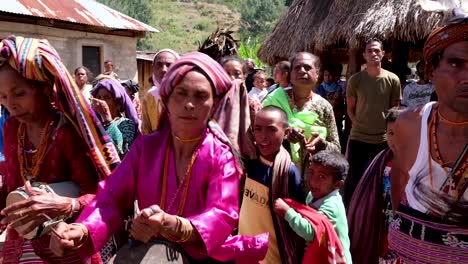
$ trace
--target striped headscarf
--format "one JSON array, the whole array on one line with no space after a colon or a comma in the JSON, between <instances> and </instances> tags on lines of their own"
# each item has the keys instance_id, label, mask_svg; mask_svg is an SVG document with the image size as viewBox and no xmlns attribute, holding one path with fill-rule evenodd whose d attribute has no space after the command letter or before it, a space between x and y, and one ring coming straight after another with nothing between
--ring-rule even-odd
<instances>
[{"instance_id":1,"label":"striped headscarf","mask_svg":"<svg viewBox=\"0 0 468 264\"><path fill-rule=\"evenodd\" d=\"M106 133L100 122L77 86L73 78L70 74L61 60L56 50L51 46L47 40L43 39L26 38L17 36L10 36L0 42L0 64L7 63L14 69L18 71L20 75L28 79L45 82L53 86L56 94L55 100L55 104L68 118L73 124L77 131L86 141L92 159L99 173L101 179L106 178L110 173L112 168L119 164L120 160L117 152L110 138Z\"/></svg>"},{"instance_id":2,"label":"striped headscarf","mask_svg":"<svg viewBox=\"0 0 468 264\"><path fill-rule=\"evenodd\" d=\"M442 26L435 29L428 37L425 44L423 51L423 56L426 63L426 68L431 65L431 62L435 55L444 50L449 46L457 42L464 41L468 41L468 15L464 14L458 14L458 15L449 20L446 24Z\"/></svg>"},{"instance_id":3,"label":"striped headscarf","mask_svg":"<svg viewBox=\"0 0 468 264\"><path fill-rule=\"evenodd\" d=\"M199 52L192 52L183 56L172 65L163 79L161 84L160 93L163 103L167 105L168 100L175 86L176 86L180 83L187 73L195 69L200 71L207 76L213 86L216 96L220 98L231 88L232 84L231 80L223 68L215 61L211 57Z\"/></svg>"},{"instance_id":4,"label":"striped headscarf","mask_svg":"<svg viewBox=\"0 0 468 264\"><path fill-rule=\"evenodd\" d=\"M221 65L205 54L198 52L192 52L183 56L173 64L171 66L162 81L160 89L160 95L165 108L162 114L159 129L165 126L167 121L167 106L169 98L176 86L180 83L187 73L193 70L197 70L203 73L211 83L214 89L215 97L219 98L218 105L213 106L215 109L222 104L226 94L231 89L232 85L231 80ZM211 132L220 140L224 143L230 146L238 161L240 161L238 150L232 145L231 140L227 137L225 133L218 123L213 120L207 123L207 125Z\"/></svg>"}]
</instances>

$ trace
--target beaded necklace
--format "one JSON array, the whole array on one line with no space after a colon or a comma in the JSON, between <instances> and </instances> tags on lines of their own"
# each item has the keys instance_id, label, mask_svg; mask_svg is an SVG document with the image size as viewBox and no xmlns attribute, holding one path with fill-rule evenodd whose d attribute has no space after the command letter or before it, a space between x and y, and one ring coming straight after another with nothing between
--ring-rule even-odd
<instances>
[{"instance_id":1,"label":"beaded necklace","mask_svg":"<svg viewBox=\"0 0 468 264\"><path fill-rule=\"evenodd\" d=\"M290 97L290 102L291 108L294 113L297 113L299 110L296 104L297 103L295 97L294 91L291 88L290 92L291 96ZM311 100L312 96L313 96L313 92L311 90L310 94L304 99L307 99L305 104L304 104L302 108L303 108L306 103Z\"/></svg>"},{"instance_id":2,"label":"beaded necklace","mask_svg":"<svg viewBox=\"0 0 468 264\"><path fill-rule=\"evenodd\" d=\"M163 170L162 186L160 207L167 212L172 209L176 199L179 195L182 189L183 191L182 196L180 200L178 209L176 215L181 216L183 215L186 203L188 197L188 193L191 177L192 172L192 168L199 151L200 151L199 144L197 144L196 149L193 153L191 159L189 163L183 179L181 183L180 183L167 208L165 207L166 203L167 189L167 181L169 164L170 156L170 149L171 151L170 145L171 139L169 139L166 147L165 156L165 160Z\"/></svg>"},{"instance_id":3,"label":"beaded necklace","mask_svg":"<svg viewBox=\"0 0 468 264\"><path fill-rule=\"evenodd\" d=\"M468 180L468 173L464 173L468 170L468 161L467 157L464 157L466 161L462 161L460 166L457 168L454 167L442 186L441 186L440 190L448 194L453 193L454 198L459 199L462 195L461 191ZM447 169L443 167L445 163L444 162L441 155L437 137L437 130L438 120L440 115L438 111L438 107L437 103L434 107L432 117L429 124L428 134L428 147L433 146L435 153L435 158L437 163L448 173ZM429 149L428 154L428 163L431 188L433 188L433 176L431 162L431 152Z\"/></svg>"},{"instance_id":4,"label":"beaded necklace","mask_svg":"<svg viewBox=\"0 0 468 264\"><path fill-rule=\"evenodd\" d=\"M449 120L443 116L440 112L439 110L438 114L441 120L442 121L451 125L456 126L461 126L468 125L468 121L458 122L454 122Z\"/></svg>"},{"instance_id":5,"label":"beaded necklace","mask_svg":"<svg viewBox=\"0 0 468 264\"><path fill-rule=\"evenodd\" d=\"M18 130L17 138L18 142L18 153L17 153L20 165L20 172L23 179L28 180L34 180L38 175L45 157L46 152L48 147L49 135L54 122L53 121L53 116L47 120L45 127L41 130L41 137L39 147L35 150L25 150L26 140L26 126L24 123L20 123ZM33 155L31 164L29 164L30 157L27 155Z\"/></svg>"}]
</instances>

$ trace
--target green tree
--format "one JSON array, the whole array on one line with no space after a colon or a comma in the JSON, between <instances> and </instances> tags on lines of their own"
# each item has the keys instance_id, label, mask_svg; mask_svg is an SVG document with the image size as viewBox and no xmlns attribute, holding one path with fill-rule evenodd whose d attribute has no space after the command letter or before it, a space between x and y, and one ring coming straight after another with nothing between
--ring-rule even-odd
<instances>
[{"instance_id":1,"label":"green tree","mask_svg":"<svg viewBox=\"0 0 468 264\"><path fill-rule=\"evenodd\" d=\"M151 0L96 0L99 2L135 19L147 24L151 25L153 18L153 14L152 9ZM137 48L141 50L148 50L152 48L152 46L148 39L149 38L141 38L137 44Z\"/></svg>"},{"instance_id":2,"label":"green tree","mask_svg":"<svg viewBox=\"0 0 468 264\"><path fill-rule=\"evenodd\" d=\"M240 3L240 8L242 23L240 32L243 39L253 38L264 39L266 35L270 33L273 29L282 13L286 10L285 0L245 0Z\"/></svg>"}]
</instances>

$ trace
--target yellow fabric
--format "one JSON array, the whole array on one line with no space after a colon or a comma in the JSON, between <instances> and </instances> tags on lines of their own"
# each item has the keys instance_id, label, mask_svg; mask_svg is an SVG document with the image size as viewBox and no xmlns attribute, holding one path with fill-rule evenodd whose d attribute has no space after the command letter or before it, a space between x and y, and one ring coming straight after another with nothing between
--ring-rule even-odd
<instances>
[{"instance_id":1,"label":"yellow fabric","mask_svg":"<svg viewBox=\"0 0 468 264\"><path fill-rule=\"evenodd\" d=\"M269 245L266 257L261 263L264 264L274 264L281 263L273 221L269 205L269 188L266 186L254 180L247 178L245 184L244 195L240 212L239 225L239 234L244 235L255 236L264 233L269 233Z\"/></svg>"},{"instance_id":2,"label":"yellow fabric","mask_svg":"<svg viewBox=\"0 0 468 264\"><path fill-rule=\"evenodd\" d=\"M142 107L142 124L141 128L142 134L150 134L156 130L158 125L162 104L161 100L157 100L152 94L148 92L143 98Z\"/></svg>"}]
</instances>

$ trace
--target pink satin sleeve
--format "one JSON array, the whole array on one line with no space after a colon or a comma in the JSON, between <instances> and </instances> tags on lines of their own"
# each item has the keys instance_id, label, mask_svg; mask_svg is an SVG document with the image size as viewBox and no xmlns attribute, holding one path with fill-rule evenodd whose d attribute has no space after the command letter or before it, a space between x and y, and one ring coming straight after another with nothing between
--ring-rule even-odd
<instances>
[{"instance_id":1,"label":"pink satin sleeve","mask_svg":"<svg viewBox=\"0 0 468 264\"><path fill-rule=\"evenodd\" d=\"M203 240L206 252L200 252L200 247L193 247L187 244L183 247L194 257L208 256L221 261L238 260L240 256L245 260L250 258L255 263L264 258L266 254L268 246L268 235L261 235L256 237L236 236L231 236L232 231L237 227L239 215L239 185L240 173L236 167L234 157L228 148L220 148L213 160L212 166L213 170L208 176L208 183L206 193L206 197L205 210L201 213L187 218L197 230Z\"/></svg>"},{"instance_id":2,"label":"pink satin sleeve","mask_svg":"<svg viewBox=\"0 0 468 264\"><path fill-rule=\"evenodd\" d=\"M239 185L240 174L235 167L235 162L232 154L225 147L223 153L216 151L216 156L211 159L213 169L207 178L207 184L205 205L205 209L202 213L188 217L192 224L197 230L204 242L207 255L211 253L214 248L221 246L226 239L231 233L236 226L238 221ZM192 253L191 247L187 247L187 250Z\"/></svg>"},{"instance_id":3,"label":"pink satin sleeve","mask_svg":"<svg viewBox=\"0 0 468 264\"><path fill-rule=\"evenodd\" d=\"M100 250L107 240L123 226L123 221L126 216L125 213L130 211L133 205L133 201L135 200L136 180L138 169L141 141L141 137L134 142L131 150L127 154L121 164L116 168L108 179L99 183L99 189L95 199L83 211L76 222L82 223L88 228L90 237L89 241L93 244L83 247L81 254L88 256Z\"/></svg>"}]
</instances>

